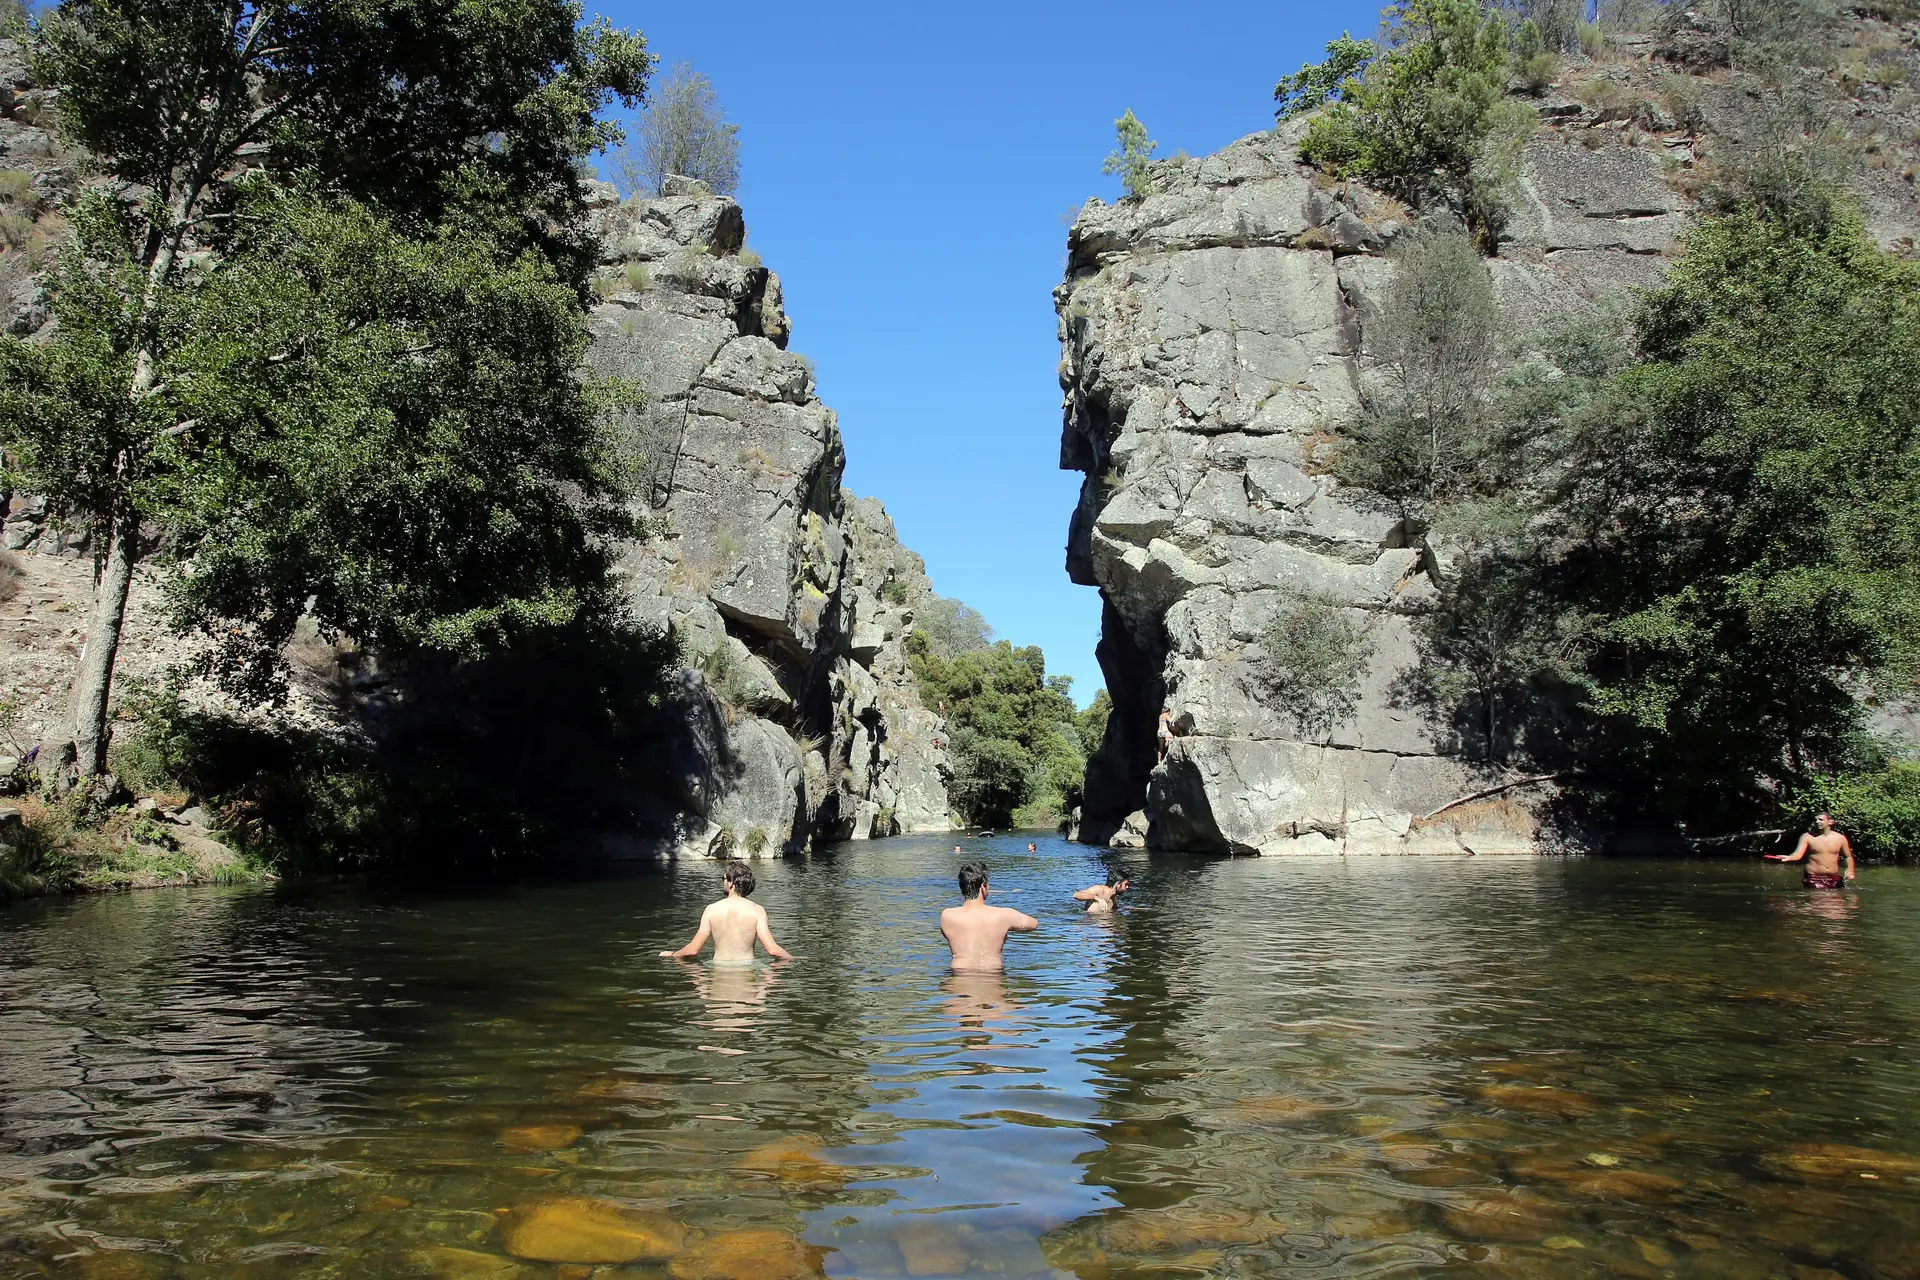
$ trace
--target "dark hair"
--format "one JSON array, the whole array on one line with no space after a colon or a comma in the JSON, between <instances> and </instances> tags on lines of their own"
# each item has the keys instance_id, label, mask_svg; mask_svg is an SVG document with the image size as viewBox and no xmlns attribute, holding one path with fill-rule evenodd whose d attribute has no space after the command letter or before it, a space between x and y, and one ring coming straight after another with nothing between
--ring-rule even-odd
<instances>
[{"instance_id":1,"label":"dark hair","mask_svg":"<svg viewBox=\"0 0 1920 1280\"><path fill-rule=\"evenodd\" d=\"M750 896L756 887L756 878L753 871L745 862L735 859L727 864L723 877L723 883L731 886L743 897Z\"/></svg>"},{"instance_id":2,"label":"dark hair","mask_svg":"<svg viewBox=\"0 0 1920 1280\"><path fill-rule=\"evenodd\" d=\"M1122 870L1114 870L1109 872L1107 880L1107 886L1112 887L1130 879L1129 874Z\"/></svg>"},{"instance_id":3,"label":"dark hair","mask_svg":"<svg viewBox=\"0 0 1920 1280\"><path fill-rule=\"evenodd\" d=\"M964 898L971 899L979 896L982 889L988 882L988 871L984 864L978 861L969 861L960 867L958 873L958 886Z\"/></svg>"}]
</instances>

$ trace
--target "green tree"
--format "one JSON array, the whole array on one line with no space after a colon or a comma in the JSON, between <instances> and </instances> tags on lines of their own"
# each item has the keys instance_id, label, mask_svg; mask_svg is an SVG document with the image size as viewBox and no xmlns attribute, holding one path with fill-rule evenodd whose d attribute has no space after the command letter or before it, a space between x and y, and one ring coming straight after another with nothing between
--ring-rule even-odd
<instances>
[{"instance_id":1,"label":"green tree","mask_svg":"<svg viewBox=\"0 0 1920 1280\"><path fill-rule=\"evenodd\" d=\"M1146 128L1129 108L1115 123L1118 146L1103 162L1102 173L1110 175L1120 175L1127 197L1143 197L1151 191L1151 157L1158 144L1148 138Z\"/></svg>"},{"instance_id":2,"label":"green tree","mask_svg":"<svg viewBox=\"0 0 1920 1280\"><path fill-rule=\"evenodd\" d=\"M1007 827L1023 806L1041 806L1058 813L1076 802L1085 759L1079 740L1077 713L1070 695L1070 678L1046 675L1044 653L1037 647L1016 648L1006 641L946 657L935 650L924 633L917 630L909 639L909 655L925 702L943 713L951 730L954 777L951 790L955 806L965 820L976 825Z\"/></svg>"},{"instance_id":3,"label":"green tree","mask_svg":"<svg viewBox=\"0 0 1920 1280\"><path fill-rule=\"evenodd\" d=\"M582 220L581 161L618 137L596 114L612 96L637 102L651 64L640 38L600 24L581 27L578 7L560 0L505 6L442 0L303 0L245 5L233 0L68 0L40 22L32 54L42 82L59 85L62 136L93 151L105 171L142 195L111 215L95 200L90 250L107 254L99 272L64 271L63 279L91 294L105 316L39 354L10 353L18 374L0 422L0 438L23 440L27 479L96 531L102 551L98 590L64 725L42 745L43 777L56 780L68 760L86 777L103 768L111 681L133 566L152 545L145 526L166 526L158 495L177 484L170 469L191 463L210 424L171 412L199 372L179 354L206 348L190 325L201 309L190 295L230 267L219 253L245 229L237 207L241 177L274 174L372 204L403 220L458 223L474 234L540 253L579 288L593 260ZM62 442L34 423L57 402ZM298 349L261 349L264 361L298 360ZM360 299L376 318L382 297Z\"/></svg>"},{"instance_id":4,"label":"green tree","mask_svg":"<svg viewBox=\"0 0 1920 1280\"><path fill-rule=\"evenodd\" d=\"M1352 38L1347 31L1342 36L1326 45L1327 57L1322 63L1307 63L1296 73L1282 78L1275 86L1276 119L1283 121L1315 110L1328 103L1344 101L1357 78L1378 52L1372 41Z\"/></svg>"},{"instance_id":5,"label":"green tree","mask_svg":"<svg viewBox=\"0 0 1920 1280\"><path fill-rule=\"evenodd\" d=\"M630 194L658 196L668 174L696 178L718 194L733 194L739 182L738 126L729 122L709 77L680 62L652 89L648 105L638 118L638 154L624 144L614 151L614 169L620 185Z\"/></svg>"},{"instance_id":6,"label":"green tree","mask_svg":"<svg viewBox=\"0 0 1920 1280\"><path fill-rule=\"evenodd\" d=\"M1818 229L1744 212L1698 225L1664 287L1649 296L1638 330L1642 360L1623 372L1574 433L1566 471L1550 507L1570 551L1554 571L1565 606L1599 620L1583 681L1606 735L1602 756L1630 802L1665 816L1741 823L1823 771L1843 770L1857 751L1861 682L1896 700L1911 698L1920 634L1920 269L1880 252L1851 212Z\"/></svg>"},{"instance_id":7,"label":"green tree","mask_svg":"<svg viewBox=\"0 0 1920 1280\"><path fill-rule=\"evenodd\" d=\"M1498 444L1488 403L1497 372L1498 322L1490 274L1469 236L1452 229L1419 228L1398 238L1389 256L1395 268L1367 337L1379 369L1366 396L1362 415L1348 427L1350 442L1340 453L1338 468L1343 480L1403 499L1422 498L1430 503L1478 488Z\"/></svg>"},{"instance_id":8,"label":"green tree","mask_svg":"<svg viewBox=\"0 0 1920 1280\"><path fill-rule=\"evenodd\" d=\"M1078 715L1077 722L1083 754L1089 757L1102 746L1113 703L1105 687L1095 693L1087 708Z\"/></svg>"},{"instance_id":9,"label":"green tree","mask_svg":"<svg viewBox=\"0 0 1920 1280\"><path fill-rule=\"evenodd\" d=\"M943 658L951 659L961 654L988 648L994 632L981 613L961 601L935 595L916 611L915 628L925 635L934 653Z\"/></svg>"},{"instance_id":10,"label":"green tree","mask_svg":"<svg viewBox=\"0 0 1920 1280\"><path fill-rule=\"evenodd\" d=\"M1375 649L1370 623L1352 616L1355 611L1317 595L1295 594L1283 598L1275 614L1259 635L1252 672L1254 684L1293 719L1299 732L1322 739L1351 717Z\"/></svg>"},{"instance_id":11,"label":"green tree","mask_svg":"<svg viewBox=\"0 0 1920 1280\"><path fill-rule=\"evenodd\" d=\"M1487 249L1493 249L1521 147L1538 120L1531 108L1507 98L1508 26L1500 15L1483 11L1476 0L1410 0L1385 10L1385 33L1380 49L1356 80L1343 86L1340 100L1313 119L1299 150L1302 159L1336 175L1365 178L1416 204L1438 197L1447 200L1473 229Z\"/></svg>"}]
</instances>

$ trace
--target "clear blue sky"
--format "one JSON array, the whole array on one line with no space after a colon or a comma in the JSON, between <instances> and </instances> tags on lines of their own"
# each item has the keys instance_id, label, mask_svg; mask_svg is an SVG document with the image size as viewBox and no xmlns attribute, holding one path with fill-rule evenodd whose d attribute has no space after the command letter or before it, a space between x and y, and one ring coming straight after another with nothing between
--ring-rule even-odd
<instances>
[{"instance_id":1,"label":"clear blue sky","mask_svg":"<svg viewBox=\"0 0 1920 1280\"><path fill-rule=\"evenodd\" d=\"M1096 592L1067 582L1062 547L1080 476L1057 470L1060 423L1056 334L1050 292L1062 275L1066 223L1089 196L1117 197L1117 181L1100 173L1118 115L1132 107L1167 153L1204 154L1271 124L1271 87L1345 29L1372 34L1378 5L1292 3L1064 4L1038 0L940 5L856 2L649 5L589 0L588 10L641 30L665 65L684 60L710 76L742 140L741 198L753 246L782 278L794 329L791 347L815 360L822 399L838 412L848 454L847 486L885 501L907 544L924 557L937 590L980 608L1002 638L1044 646L1050 669L1072 675L1082 704L1103 683L1093 655L1100 609Z\"/></svg>"}]
</instances>

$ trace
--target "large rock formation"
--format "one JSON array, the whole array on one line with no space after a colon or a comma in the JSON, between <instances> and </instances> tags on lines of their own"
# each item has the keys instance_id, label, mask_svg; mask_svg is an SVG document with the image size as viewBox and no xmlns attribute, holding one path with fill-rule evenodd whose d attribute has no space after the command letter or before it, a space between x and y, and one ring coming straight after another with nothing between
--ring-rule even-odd
<instances>
[{"instance_id":1,"label":"large rock formation","mask_svg":"<svg viewBox=\"0 0 1920 1280\"><path fill-rule=\"evenodd\" d=\"M623 203L602 183L592 215L603 242L589 364L639 383L648 403L622 425L650 534L625 552L621 567L636 613L676 633L690 662L671 691L659 753L665 785L636 801L635 825L609 835L608 848L620 853L775 854L826 840L948 828L943 723L920 705L903 646L916 609L932 596L921 559L901 547L884 508L840 489L844 455L833 413L816 399L810 362L786 349L789 328L778 279L743 249L745 226L738 204L678 179L665 197ZM6 213L39 219L0 252L0 317L11 334L50 333L43 270L67 229L59 211L87 180L84 157L51 135L53 89L36 84L15 40L0 40L0 167L13 175L0 200ZM19 601L23 643L0 664L28 731L40 733L59 715L91 588L85 539L49 522L43 500L0 488L0 542L22 555L28 581ZM182 659L189 647L166 633L155 613L151 572L138 574L119 666L123 675L151 675ZM295 686L303 721L323 721L336 710Z\"/></svg>"},{"instance_id":2,"label":"large rock formation","mask_svg":"<svg viewBox=\"0 0 1920 1280\"><path fill-rule=\"evenodd\" d=\"M1394 268L1384 252L1412 215L1395 201L1358 184L1337 183L1299 162L1289 132L1254 134L1210 157L1157 164L1152 193L1111 206L1092 200L1070 230L1067 280L1056 289L1065 397L1061 467L1086 473L1065 557L1072 581L1100 587L1105 604L1098 654L1114 704L1104 745L1089 764L1081 839L1135 841L1144 810L1149 847L1229 852L1522 851L1532 846L1531 818L1517 804L1481 805L1434 824L1422 817L1483 784L1450 732L1406 706L1395 683L1416 659L1412 621L1433 599L1448 557L1394 508L1326 474L1334 430L1358 412L1378 299ZM1544 126L1527 148L1507 241L1489 264L1505 329L1520 335L1545 318L1659 281L1690 213L1685 178L1698 135L1659 118L1650 86L1636 118L1555 95L1540 103ZM1302 732L1291 711L1254 692L1255 642L1277 611L1304 596L1333 601L1368 630L1375 649L1354 714L1329 734ZM1871 226L1884 245L1911 245L1917 227L1912 188L1874 169L1861 188ZM1583 96L1610 105L1658 72L1648 64L1587 73L1621 82L1621 92ZM1707 84L1701 111L1738 110L1731 88ZM1164 760L1157 760L1156 721L1166 708L1175 734Z\"/></svg>"},{"instance_id":3,"label":"large rock formation","mask_svg":"<svg viewBox=\"0 0 1920 1280\"><path fill-rule=\"evenodd\" d=\"M901 547L883 507L839 487L845 457L834 414L816 399L811 363L786 349L789 329L778 279L743 248L745 228L739 205L688 180L672 179L661 198L618 203L605 188L595 215L603 246L589 362L597 371L635 380L648 400L626 425L652 535L628 549L621 565L636 612L679 636L690 661L677 690L679 741L667 754L676 778L667 798L621 846L692 853L798 851L815 841L948 828L944 743L939 719L921 707L903 647L914 613L932 594L920 558Z\"/></svg>"}]
</instances>

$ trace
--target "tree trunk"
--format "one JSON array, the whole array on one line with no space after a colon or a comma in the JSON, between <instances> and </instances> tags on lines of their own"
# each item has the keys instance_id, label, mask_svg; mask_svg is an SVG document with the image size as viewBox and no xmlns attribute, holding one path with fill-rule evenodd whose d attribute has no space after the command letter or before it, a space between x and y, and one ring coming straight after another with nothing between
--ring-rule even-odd
<instances>
[{"instance_id":1,"label":"tree trunk","mask_svg":"<svg viewBox=\"0 0 1920 1280\"><path fill-rule=\"evenodd\" d=\"M86 639L69 702L72 739L79 776L84 779L104 772L108 735L109 696L139 539L138 517L129 515L117 522L111 533L102 573L98 583Z\"/></svg>"}]
</instances>

